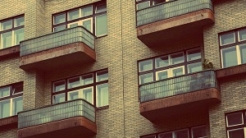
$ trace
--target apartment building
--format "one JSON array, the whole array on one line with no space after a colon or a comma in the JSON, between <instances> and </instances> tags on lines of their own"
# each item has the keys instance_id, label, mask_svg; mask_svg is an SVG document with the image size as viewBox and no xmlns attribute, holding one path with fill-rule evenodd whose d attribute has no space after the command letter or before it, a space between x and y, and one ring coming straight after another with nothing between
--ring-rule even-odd
<instances>
[{"instance_id":1,"label":"apartment building","mask_svg":"<svg viewBox=\"0 0 246 138\"><path fill-rule=\"evenodd\" d=\"M156 138L246 138L246 104L244 96L246 91L246 29L246 0L28 0L1 0L0 9L0 124L0 138Z\"/></svg>"}]
</instances>

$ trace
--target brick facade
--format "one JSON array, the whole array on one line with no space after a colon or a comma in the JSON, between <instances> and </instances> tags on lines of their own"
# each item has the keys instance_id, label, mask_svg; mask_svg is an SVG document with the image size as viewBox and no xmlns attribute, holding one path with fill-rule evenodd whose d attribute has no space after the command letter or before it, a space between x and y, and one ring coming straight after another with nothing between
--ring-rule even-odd
<instances>
[{"instance_id":1,"label":"brick facade","mask_svg":"<svg viewBox=\"0 0 246 138\"><path fill-rule=\"evenodd\" d=\"M150 48L145 45L137 38L136 25L135 3L134 0L107 0L107 18L108 32L107 36L96 39L95 43L96 61L83 65L73 66L51 71L47 73L40 72L37 70L29 71L25 71L19 68L19 56L15 55L8 58L0 59L0 86L6 85L22 81L24 82L23 106L25 110L36 108L51 104L51 98L52 82L61 79L66 78L101 69L108 68L109 74L109 108L98 110L96 113L97 134L94 138L137 138L144 135L165 131L170 131L200 125L205 125L209 134L209 138L226 138L225 113L245 109L246 107L244 93L246 89L245 85L246 81L244 77L230 79L230 81L220 81L221 103L210 108L208 114L195 114L192 116L184 116L180 115L180 117L160 124L153 124L141 115L139 110L138 91L138 80L137 61L143 59L184 50L189 48L200 47L202 50L202 55L213 63L216 69L220 69L221 65L218 38L218 33L246 26L246 5L246 0L226 0L222 2L215 1L214 8L215 23L204 27L203 32L197 35L186 37L179 40L161 44L157 47ZM2 0L0 6L0 20L23 14L25 15L25 39L27 39L51 33L52 29L52 14L60 12L96 2L99 0ZM17 128L0 131L0 138L17 138Z\"/></svg>"}]
</instances>

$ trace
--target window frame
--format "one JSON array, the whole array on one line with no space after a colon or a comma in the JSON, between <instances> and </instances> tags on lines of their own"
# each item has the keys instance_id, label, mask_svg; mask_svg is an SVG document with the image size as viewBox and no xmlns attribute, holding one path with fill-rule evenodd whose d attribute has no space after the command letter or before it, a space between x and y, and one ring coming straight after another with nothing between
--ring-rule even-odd
<instances>
[{"instance_id":1,"label":"window frame","mask_svg":"<svg viewBox=\"0 0 246 138\"><path fill-rule=\"evenodd\" d=\"M18 46L19 44L18 42L17 44L16 35L16 31L22 29L23 29L23 40L20 41L23 41L24 40L25 30L24 31L25 23L25 18L24 14L22 14L20 15L8 18L1 20L0 21L0 50L3 49L9 48L11 47ZM2 36L4 34L8 33L10 32L11 34L11 44L9 46L5 46L3 45ZM11 28L10 28L3 30L2 25L3 22L8 22L6 21L11 21ZM20 18L23 18L23 25L16 26L16 20Z\"/></svg>"},{"instance_id":2,"label":"window frame","mask_svg":"<svg viewBox=\"0 0 246 138\"><path fill-rule=\"evenodd\" d=\"M51 31L54 32L55 32L55 28L60 26L65 25L65 29L69 28L69 24L77 22L81 22L81 26L83 22L83 21L87 20L91 20L91 31L94 36L99 37L106 36L108 33L108 31L104 34L97 36L96 35L96 17L105 14L107 19L107 1L105 0L103 0L98 2L86 5L80 6L75 8L60 12L52 14L52 22ZM69 20L69 12L74 11L76 10L79 10L79 18L71 20ZM90 15L82 16L82 9L91 6L92 8L92 14ZM61 15L64 14L65 14L65 21L60 23L55 24L55 16ZM103 4L106 4L106 10L101 12L96 12L97 7Z\"/></svg>"},{"instance_id":3,"label":"window frame","mask_svg":"<svg viewBox=\"0 0 246 138\"><path fill-rule=\"evenodd\" d=\"M191 127L178 129L174 130L161 132L150 134L144 135L139 137L142 138L147 138L151 136L156 137L154 138L159 138L160 133L161 134L165 134L170 133L172 134L172 138L176 138L175 137L176 132L183 131L183 130L187 130L188 132L188 138L193 138L193 129L196 128L201 127L205 127L205 131L206 129L207 131L207 125L206 127L206 125L196 125L198 126L193 126ZM206 136L202 138L206 138L208 137L208 133L206 132Z\"/></svg>"},{"instance_id":4,"label":"window frame","mask_svg":"<svg viewBox=\"0 0 246 138\"><path fill-rule=\"evenodd\" d=\"M168 72L168 76L170 76L170 75L173 77L168 77L167 79L173 78L179 76L176 76L171 75L172 74L173 69L180 68L180 67L183 68L183 75L189 74L188 71L188 65L195 63L202 63L202 51L201 47L194 47L196 48L185 49L187 50L179 51L177 52L164 55L162 55L150 58L140 60L136 63L138 63L137 67L138 69L138 86L144 85L149 83L153 83L159 81L157 75L157 73L163 71L167 70ZM187 61L188 54L187 51L192 51L190 50L195 50L200 51L200 55L201 55L200 59L190 60L192 61ZM184 58L184 62L176 64L171 64L171 58L169 58L173 55L180 54L178 53L182 53ZM147 73L152 73L153 75L153 81L146 83L140 83L140 76L141 76L145 74L149 74ZM160 58L163 57L168 57L168 62L169 65L161 67L157 67L156 64L156 59ZM145 61L149 61L150 60L152 64L152 69L143 71L140 71L140 63Z\"/></svg>"},{"instance_id":5,"label":"window frame","mask_svg":"<svg viewBox=\"0 0 246 138\"><path fill-rule=\"evenodd\" d=\"M241 111L237 111L226 113L225 114L225 120L226 134L227 138L231 138L229 136L229 132L235 130L243 129L244 131L244 135L246 138L246 110L239 110ZM231 114L235 114L236 113L241 113L242 115L242 124L230 125L229 127L228 123L228 119L227 116Z\"/></svg>"},{"instance_id":6,"label":"window frame","mask_svg":"<svg viewBox=\"0 0 246 138\"><path fill-rule=\"evenodd\" d=\"M83 74L82 74L75 76L70 77L59 80L53 81L51 84L52 88L51 89L51 104L57 104L59 103L54 103L53 98L55 95L64 94L65 94L65 102L70 100L69 97L69 93L71 93L77 91L78 91L78 98L80 98L84 99L84 94L83 90L90 89L92 89L92 100L91 98L92 103L91 104L95 107L101 109L99 108L103 108L109 106L109 100L107 105L98 107L97 102L98 101L97 96L97 86L104 84L106 84L108 85L109 74L108 69L102 69L96 71ZM80 85L75 87L69 88L69 80L76 78L79 77L79 79ZM65 82L64 85L65 85L65 89L60 91L54 91L55 89L54 84L58 83L60 82ZM97 73L101 73L100 72L106 73L107 74L107 78L103 80L99 81L97 81ZM91 76L93 81L92 83L85 84L84 85L82 76L87 76L88 74L89 78L91 74ZM108 100L109 98L109 85L108 87ZM90 101L85 100L90 103Z\"/></svg>"},{"instance_id":7,"label":"window frame","mask_svg":"<svg viewBox=\"0 0 246 138\"><path fill-rule=\"evenodd\" d=\"M2 116L1 118L2 114L0 115L0 119L2 119L13 116L18 115L13 112L14 106L14 100L21 97L22 99L22 103L23 101L23 82L19 82L17 83L11 84L9 85L1 86L0 89L2 88L9 87L9 91L10 95L9 96L1 97L0 98L0 104L4 101L8 101L9 99L9 116L5 117L2 118ZM16 93L15 92L14 90L16 90L14 89L18 87L21 87L21 91ZM22 105L22 109L21 112L23 109L23 103ZM1 107L0 105L0 110L2 110Z\"/></svg>"},{"instance_id":8,"label":"window frame","mask_svg":"<svg viewBox=\"0 0 246 138\"><path fill-rule=\"evenodd\" d=\"M227 68L240 65L244 64L246 64L241 62L243 61L241 57L242 53L241 54L240 49L242 45L246 45L246 39L242 40L240 40L240 34L239 32L243 30L246 30L246 27L242 28L240 28L224 32L218 34L218 39L220 55L221 67L222 68ZM236 55L235 55L237 60L236 63L236 65L230 66L225 67L224 62L225 59L223 57L223 50L229 49L232 48L235 47L236 51ZM232 33L234 34L234 38L235 42L224 44L222 44L221 36L222 37L224 35L229 34Z\"/></svg>"}]
</instances>

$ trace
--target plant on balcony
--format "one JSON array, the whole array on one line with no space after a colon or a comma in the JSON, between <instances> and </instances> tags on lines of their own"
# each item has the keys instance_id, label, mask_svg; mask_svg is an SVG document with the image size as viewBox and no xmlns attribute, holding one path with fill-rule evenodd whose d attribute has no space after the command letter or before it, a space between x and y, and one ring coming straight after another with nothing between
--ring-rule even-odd
<instances>
[{"instance_id":1,"label":"plant on balcony","mask_svg":"<svg viewBox=\"0 0 246 138\"><path fill-rule=\"evenodd\" d=\"M214 64L207 59L204 59L202 64L203 66L204 71L205 70L214 69L213 65Z\"/></svg>"}]
</instances>

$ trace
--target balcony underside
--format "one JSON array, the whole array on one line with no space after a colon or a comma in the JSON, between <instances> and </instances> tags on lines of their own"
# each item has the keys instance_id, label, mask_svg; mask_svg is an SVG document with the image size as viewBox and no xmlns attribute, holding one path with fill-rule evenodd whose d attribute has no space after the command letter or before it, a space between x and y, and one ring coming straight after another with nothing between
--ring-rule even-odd
<instances>
[{"instance_id":1,"label":"balcony underside","mask_svg":"<svg viewBox=\"0 0 246 138\"><path fill-rule=\"evenodd\" d=\"M216 71L216 75L219 80L229 80L233 77L237 77L236 78L244 76L245 78L246 74L246 64L242 64L242 65L235 66L222 69L220 69Z\"/></svg>"},{"instance_id":2,"label":"balcony underside","mask_svg":"<svg viewBox=\"0 0 246 138\"><path fill-rule=\"evenodd\" d=\"M44 71L49 71L62 68L63 67L71 66L75 66L90 62L92 62L96 60L96 55L94 50L93 50L83 43L73 43L71 44L70 44L47 50L20 57L20 67L24 70L32 70L34 69Z\"/></svg>"},{"instance_id":3,"label":"balcony underside","mask_svg":"<svg viewBox=\"0 0 246 138\"><path fill-rule=\"evenodd\" d=\"M217 103L220 102L220 95L219 91L215 88L208 88L210 89L206 89L187 93L173 96L165 98L157 99L152 101L141 103L140 104L140 114L152 122L160 122L164 121L168 119L172 119L181 115L183 116L186 115L193 115L200 112L208 112L208 108L209 106Z\"/></svg>"},{"instance_id":4,"label":"balcony underside","mask_svg":"<svg viewBox=\"0 0 246 138\"><path fill-rule=\"evenodd\" d=\"M177 40L186 37L190 37L197 34L201 34L202 32L203 26L214 23L214 15L212 11L208 9L205 9L201 10L189 13L175 17L155 22L145 25L138 27L137 28L137 35L140 40L147 46L152 47L159 46L164 44L171 40Z\"/></svg>"},{"instance_id":5,"label":"balcony underside","mask_svg":"<svg viewBox=\"0 0 246 138\"><path fill-rule=\"evenodd\" d=\"M31 127L29 127L21 129L18 130L18 138L81 138L81 136L84 137L90 137L96 134L97 132L96 124L83 117L72 117L74 118L65 119L60 121L56 121L44 124Z\"/></svg>"},{"instance_id":6,"label":"balcony underside","mask_svg":"<svg viewBox=\"0 0 246 138\"><path fill-rule=\"evenodd\" d=\"M18 124L17 126L18 121L18 117L16 116L13 116L9 117L0 119L0 130L4 130L13 128L17 128Z\"/></svg>"}]
</instances>

